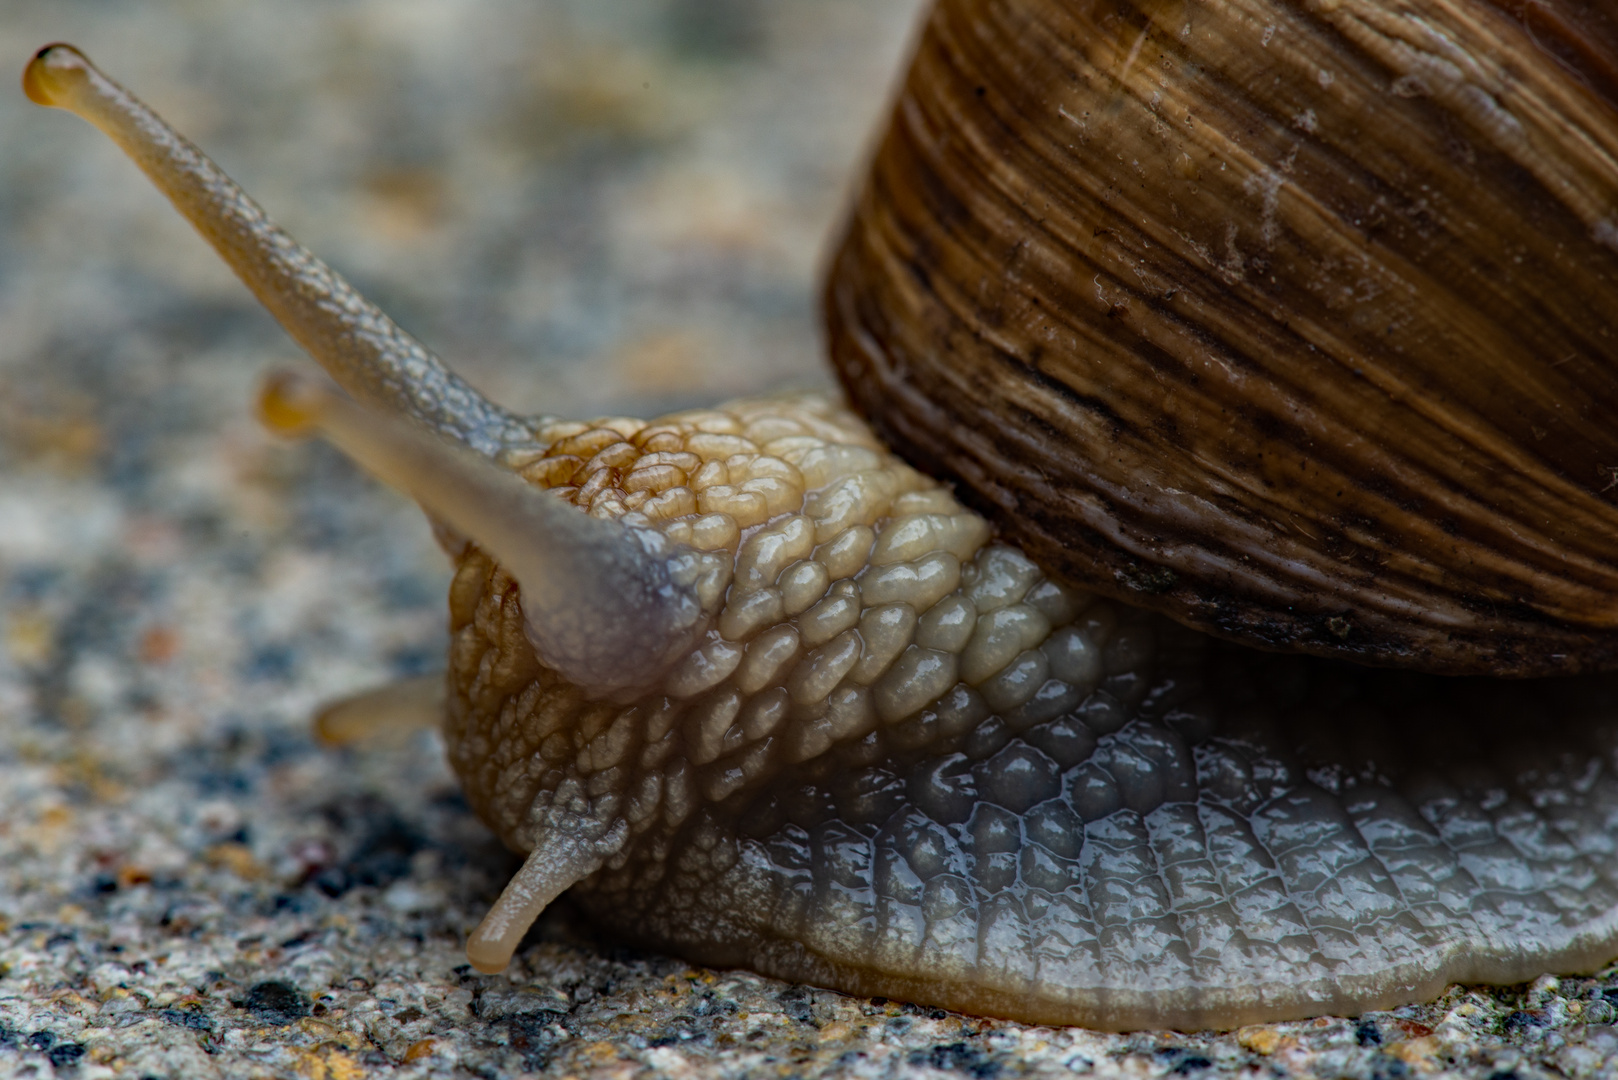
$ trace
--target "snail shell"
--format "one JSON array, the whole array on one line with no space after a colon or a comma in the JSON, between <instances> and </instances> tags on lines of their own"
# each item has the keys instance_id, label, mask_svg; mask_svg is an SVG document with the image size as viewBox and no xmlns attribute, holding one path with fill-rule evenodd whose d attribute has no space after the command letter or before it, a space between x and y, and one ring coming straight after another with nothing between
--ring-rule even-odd
<instances>
[{"instance_id":1,"label":"snail shell","mask_svg":"<svg viewBox=\"0 0 1618 1080\"><path fill-rule=\"evenodd\" d=\"M455 565L443 733L472 806L526 861L471 938L468 955L485 971L503 967L537 913L567 888L588 897L588 914L628 941L833 987L1030 1020L1113 1027L1214 1026L1382 1006L1430 995L1453 979L1508 980L1602 963L1618 943L1618 707L1611 681L1499 684L1382 673L1242 650L1057 582L934 479L901 461L840 403L812 396L734 403L652 420L521 418L485 400L279 228L200 152L68 46L40 52L24 79L31 98L83 114L126 149L346 392L293 376L271 380L261 404L265 421L282 432L317 432L424 505Z\"/></svg>"},{"instance_id":2,"label":"snail shell","mask_svg":"<svg viewBox=\"0 0 1618 1080\"><path fill-rule=\"evenodd\" d=\"M1381 0L1142 2L1023 0L941 0L932 14L825 287L831 356L855 404L902 455L952 480L1033 556L1069 579L1238 641L1449 673L1544 674L1614 667L1618 651L1618 29L1601 5Z\"/></svg>"}]
</instances>

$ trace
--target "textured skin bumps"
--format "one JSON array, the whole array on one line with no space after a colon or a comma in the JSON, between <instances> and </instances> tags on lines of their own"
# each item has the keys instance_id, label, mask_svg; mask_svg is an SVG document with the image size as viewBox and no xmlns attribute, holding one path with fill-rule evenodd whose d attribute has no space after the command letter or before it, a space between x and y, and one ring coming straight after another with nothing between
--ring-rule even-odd
<instances>
[{"instance_id":1,"label":"textured skin bumps","mask_svg":"<svg viewBox=\"0 0 1618 1080\"><path fill-rule=\"evenodd\" d=\"M476 809L518 851L533 848L547 808L571 806L572 819L623 838L607 865L577 886L591 916L623 938L702 960L843 988L1030 1020L1110 1027L1203 1027L1381 1006L1431 995L1452 979L1505 981L1603 962L1615 950L1618 694L1611 681L1501 684L1425 678L1246 652L1054 583L936 484L884 452L851 414L812 396L745 403L650 422L536 423L534 445L506 450L505 463L595 515L647 520L713 559L714 619L706 638L642 701L602 702L543 668L526 642L516 583L472 545L461 551L451 597L449 752Z\"/></svg>"},{"instance_id":2,"label":"textured skin bumps","mask_svg":"<svg viewBox=\"0 0 1618 1080\"><path fill-rule=\"evenodd\" d=\"M1613 778L1613 686L1467 683L1376 675L1326 663L1248 655L1153 620L1160 648L1137 705L1118 695L1136 672L1111 674L1081 707L1044 721L992 716L965 733L911 750L851 746L780 776L757 798L705 809L655 872L603 873L587 884L590 911L621 935L712 963L740 965L825 985L1023 1019L1111 1028L1208 1028L1330 1012L1350 1014L1436 995L1450 981L1518 982L1548 970L1592 969L1613 955L1618 785Z\"/></svg>"}]
</instances>

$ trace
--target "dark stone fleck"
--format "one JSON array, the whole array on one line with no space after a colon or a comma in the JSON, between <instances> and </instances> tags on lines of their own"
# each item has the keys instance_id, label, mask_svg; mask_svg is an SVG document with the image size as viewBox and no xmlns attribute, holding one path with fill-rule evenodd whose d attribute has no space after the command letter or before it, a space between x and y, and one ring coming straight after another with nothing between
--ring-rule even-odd
<instances>
[{"instance_id":1,"label":"dark stone fleck","mask_svg":"<svg viewBox=\"0 0 1618 1080\"><path fill-rule=\"evenodd\" d=\"M919 1050L912 1052L909 1058L909 1064L929 1066L936 1069L959 1072L983 1080L992 1080L1000 1074L1003 1068L1002 1064L964 1042L939 1045L925 1051Z\"/></svg>"},{"instance_id":2,"label":"dark stone fleck","mask_svg":"<svg viewBox=\"0 0 1618 1080\"><path fill-rule=\"evenodd\" d=\"M807 990L801 987L792 987L782 992L778 999L781 1003L783 1011L787 1016L800 1022L808 1022L812 1015L812 1009Z\"/></svg>"},{"instance_id":3,"label":"dark stone fleck","mask_svg":"<svg viewBox=\"0 0 1618 1080\"><path fill-rule=\"evenodd\" d=\"M310 882L320 891L331 898L339 897L349 890L350 884L348 876L341 868L331 867L322 870L310 878Z\"/></svg>"},{"instance_id":4,"label":"dark stone fleck","mask_svg":"<svg viewBox=\"0 0 1618 1080\"><path fill-rule=\"evenodd\" d=\"M1508 1015L1502 1023L1502 1030L1508 1036L1522 1037L1531 1035L1547 1026L1547 1021L1543 1016L1536 1013L1518 1010Z\"/></svg>"},{"instance_id":5,"label":"dark stone fleck","mask_svg":"<svg viewBox=\"0 0 1618 1080\"><path fill-rule=\"evenodd\" d=\"M1363 1021L1355 1030L1356 1043L1361 1047L1382 1045L1382 1037L1379 1029L1375 1023L1370 1021Z\"/></svg>"},{"instance_id":6,"label":"dark stone fleck","mask_svg":"<svg viewBox=\"0 0 1618 1080\"><path fill-rule=\"evenodd\" d=\"M1186 1054L1170 1071L1175 1074L1185 1076L1212 1068L1213 1064L1211 1060L1201 1055L1195 1054Z\"/></svg>"},{"instance_id":7,"label":"dark stone fleck","mask_svg":"<svg viewBox=\"0 0 1618 1080\"><path fill-rule=\"evenodd\" d=\"M1384 1054L1378 1053L1373 1063L1370 1073L1371 1080L1408 1080L1412 1075L1412 1069L1403 1061Z\"/></svg>"},{"instance_id":8,"label":"dark stone fleck","mask_svg":"<svg viewBox=\"0 0 1618 1080\"><path fill-rule=\"evenodd\" d=\"M28 1035L28 1043L35 1049L42 1051L48 1050L55 1044L56 1038L54 1034L46 1031L37 1031Z\"/></svg>"},{"instance_id":9,"label":"dark stone fleck","mask_svg":"<svg viewBox=\"0 0 1618 1080\"><path fill-rule=\"evenodd\" d=\"M506 1031L505 1043L521 1053L524 1069L538 1072L547 1067L555 1053L556 1047L570 1038L570 1033L563 1024L568 1010L565 997L555 992L548 994L529 989L510 991L480 989L474 989L473 1014L493 1027L504 1027ZM401 1023L407 1023L424 1015L419 1009L410 1006L395 1017Z\"/></svg>"},{"instance_id":10,"label":"dark stone fleck","mask_svg":"<svg viewBox=\"0 0 1618 1080\"><path fill-rule=\"evenodd\" d=\"M318 901L302 893L281 893L275 897L272 905L275 912L289 911L295 914L304 914L312 910L318 905Z\"/></svg>"},{"instance_id":11,"label":"dark stone fleck","mask_svg":"<svg viewBox=\"0 0 1618 1080\"><path fill-rule=\"evenodd\" d=\"M199 1031L212 1031L212 1022L208 1016L196 1011L176 1009L164 1009L159 1012L159 1017L167 1023L177 1026Z\"/></svg>"},{"instance_id":12,"label":"dark stone fleck","mask_svg":"<svg viewBox=\"0 0 1618 1080\"><path fill-rule=\"evenodd\" d=\"M700 1018L718 1015L722 1016L737 1012L739 1007L734 1001L718 998L713 992L708 992L693 1004L691 1012ZM583 995L577 1000L588 1001L592 998L588 987L581 987L580 991Z\"/></svg>"},{"instance_id":13,"label":"dark stone fleck","mask_svg":"<svg viewBox=\"0 0 1618 1080\"><path fill-rule=\"evenodd\" d=\"M555 1022L555 1014L542 1012L513 1016L505 1022L508 1032L509 1045L522 1055L523 1067L530 1071L543 1070L549 1065L557 1046L568 1039L568 1032Z\"/></svg>"},{"instance_id":14,"label":"dark stone fleck","mask_svg":"<svg viewBox=\"0 0 1618 1080\"><path fill-rule=\"evenodd\" d=\"M363 839L341 865L324 867L311 875L308 881L327 896L337 898L356 886L384 887L409 875L411 857L425 846L425 838L388 807L374 800L359 800L352 804L330 807L326 813L334 824L345 831L363 827Z\"/></svg>"},{"instance_id":15,"label":"dark stone fleck","mask_svg":"<svg viewBox=\"0 0 1618 1080\"><path fill-rule=\"evenodd\" d=\"M422 646L399 649L390 654L389 659L390 667L397 678L408 678L430 673L442 667L444 647L435 644L434 647ZM394 596L387 596L388 601L394 600Z\"/></svg>"},{"instance_id":16,"label":"dark stone fleck","mask_svg":"<svg viewBox=\"0 0 1618 1080\"><path fill-rule=\"evenodd\" d=\"M74 1066L86 1054L86 1049L82 1044L68 1043L52 1047L46 1055L54 1067L61 1068Z\"/></svg>"},{"instance_id":17,"label":"dark stone fleck","mask_svg":"<svg viewBox=\"0 0 1618 1080\"><path fill-rule=\"evenodd\" d=\"M259 982L251 987L245 1001L240 1005L262 1022L274 1026L284 1026L308 1015L310 1011L310 1004L297 988L286 982L278 980Z\"/></svg>"},{"instance_id":18,"label":"dark stone fleck","mask_svg":"<svg viewBox=\"0 0 1618 1080\"><path fill-rule=\"evenodd\" d=\"M281 644L263 646L256 650L242 667L241 676L246 681L261 681L284 682L290 679L296 664L296 652L291 647Z\"/></svg>"}]
</instances>

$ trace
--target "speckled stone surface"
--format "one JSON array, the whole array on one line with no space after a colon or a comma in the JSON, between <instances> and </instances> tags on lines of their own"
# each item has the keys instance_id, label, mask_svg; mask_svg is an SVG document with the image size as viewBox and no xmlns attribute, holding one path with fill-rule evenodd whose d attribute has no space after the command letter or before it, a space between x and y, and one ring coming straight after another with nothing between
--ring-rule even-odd
<instances>
[{"instance_id":1,"label":"speckled stone surface","mask_svg":"<svg viewBox=\"0 0 1618 1080\"><path fill-rule=\"evenodd\" d=\"M466 808L431 736L368 750L325 751L309 738L308 717L322 701L441 664L446 567L418 513L318 446L282 445L259 431L246 408L263 370L297 360L292 346L125 161L79 120L35 108L0 86L0 1077L763 1076L1618 1076L1618 971L1501 990L1455 987L1439 1001L1381 1014L1204 1034L1109 1035L1008 1024L698 968L597 940L565 903L547 915L506 975L481 977L465 966L461 943L515 865ZM13 73L46 40L72 39L187 130L291 228L495 396L521 408L588 415L699 403L780 384L822 384L812 312L815 264L916 9L915 0L381 0L188 3L10 0L0 10L0 57Z\"/></svg>"}]
</instances>

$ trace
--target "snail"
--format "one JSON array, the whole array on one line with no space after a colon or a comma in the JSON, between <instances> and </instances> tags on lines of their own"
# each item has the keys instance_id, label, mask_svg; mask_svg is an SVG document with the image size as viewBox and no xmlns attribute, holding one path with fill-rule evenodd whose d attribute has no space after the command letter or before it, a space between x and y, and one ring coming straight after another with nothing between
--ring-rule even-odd
<instances>
[{"instance_id":1,"label":"snail","mask_svg":"<svg viewBox=\"0 0 1618 1080\"><path fill-rule=\"evenodd\" d=\"M935 10L825 287L834 363L875 430L835 397L798 393L641 420L520 417L488 401L280 229L205 156L69 45L46 46L26 68L29 97L82 115L119 143L337 384L281 374L266 382L259 413L275 431L323 437L422 505L453 565L447 676L353 700L322 719L333 733L440 719L450 760L474 809L525 862L467 943L479 970L501 971L537 915L565 890L620 940L799 981L1032 1022L1197 1029L1388 1006L1432 996L1450 981L1517 981L1547 970L1593 970L1618 951L1618 683L1606 676L1508 681L1358 667L1341 657L1467 673L1543 674L1610 667L1611 561L1611 506L1572 462L1607 446L1598 422L1611 380L1596 347L1612 314L1606 207L1612 25L1570 0L1518 14L1480 4L1468 18L1359 0L1315 0L1262 17L1253 3L1105 5L943 0ZM1517 413L1486 420L1424 368L1397 395L1380 359L1342 353L1266 392L1252 349L1284 339L1291 359L1323 352L1341 273L1302 287L1295 321L1268 290L1299 265L1298 215L1325 212L1290 179L1316 169L1314 137L1375 87L1438 126L1460 160L1492 117L1485 150L1514 164L1512 198L1550 190L1502 255L1452 291L1511 260L1565 262L1566 277L1502 308L1494 338L1458 316L1432 349L1466 338ZM1256 112L1179 158L1171 127L1205 123L1158 83L1174 71L1229 85L1220 57L1268 76L1304 63L1325 97L1274 126ZM1406 406L1349 442L1368 455L1407 428L1438 460L1348 482L1336 459L1291 457L1291 432L1325 443L1345 426L1308 428L1298 403L1359 404L1324 380L1337 368ZM1096 167L1087 219L1074 185L1053 182L1064 155L1136 128L1191 188L1149 229L1129 201L1159 181L1154 162L1103 146L1139 183ZM1441 249L1446 274L1483 244L1431 198L1390 192L1360 230ZM1506 132L1520 98L1472 94L1485 74L1564 106L1563 143L1545 142L1552 120ZM1539 484L1552 520L1485 528L1461 513ZM1073 377L1099 340L1096 317L1119 327L1117 402ZM1523 34L1529 19L1534 73L1470 55L1457 31ZM1353 346L1416 318L1402 294L1341 316ZM1409 419L1426 408L1499 452L1477 466ZM1508 379L1497 359L1536 335L1575 361ZM1205 242L1197 195L1258 205L1218 246ZM1510 416L1558 436L1546 451L1497 448ZM1354 487L1317 556L1299 553L1340 484ZM1092 259L1067 308L1053 310L1059 257ZM1291 133L1298 153L1261 173L1248 143ZM1160 461L1143 461L1141 408L1162 408ZM1258 508L1238 509L1239 466L1258 453ZM1424 512L1461 562L1430 565ZM1441 494L1414 503L1389 479L1437 479ZM1491 474L1497 491L1462 494L1450 469ZM1243 634L1327 658L1261 651L1222 640ZM1561 417L1534 392L1587 392ZM1202 408L1232 432L1224 444L1190 422ZM1487 560L1474 547L1501 530L1517 539ZM1469 558L1484 592L1456 600ZM1508 581L1499 562L1526 551L1530 568ZM1221 397L1239 383L1256 396L1246 412ZM1214 479L1195 488L1184 461L1203 460ZM1540 464L1522 477L1489 472L1497 462ZM1293 498L1287 485L1319 476L1325 488ZM1146 600L1217 637L1122 600ZM1324 35L1341 54L1326 67L1314 51ZM1216 509L1246 534L1219 538ZM1057 126L1017 133L1023 115ZM1407 284L1390 270L1365 289ZM1086 461L1093 483L1059 471Z\"/></svg>"}]
</instances>

